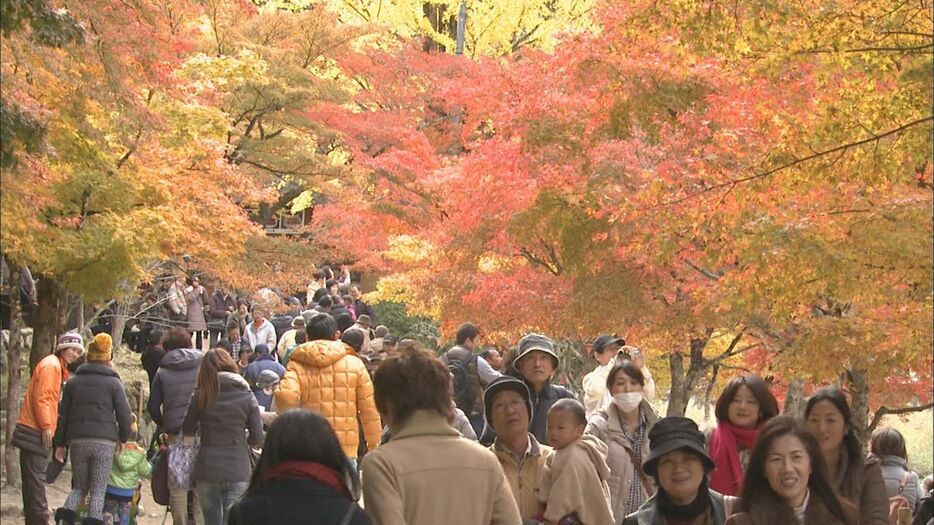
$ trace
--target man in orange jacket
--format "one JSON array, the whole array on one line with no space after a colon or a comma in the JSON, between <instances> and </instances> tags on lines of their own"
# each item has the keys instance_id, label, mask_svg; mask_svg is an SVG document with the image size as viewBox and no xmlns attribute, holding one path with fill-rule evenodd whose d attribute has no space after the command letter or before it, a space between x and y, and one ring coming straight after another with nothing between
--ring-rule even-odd
<instances>
[{"instance_id":1,"label":"man in orange jacket","mask_svg":"<svg viewBox=\"0 0 934 525\"><path fill-rule=\"evenodd\" d=\"M77 332L68 332L59 337L55 352L45 357L39 362L31 376L13 435L12 444L20 449L20 464L22 475L22 486L23 506L27 525L47 525L49 514L45 491L45 470L51 450L53 436L56 430L59 404L63 384L68 378L68 366L79 358L84 351L83 339Z\"/></svg>"}]
</instances>

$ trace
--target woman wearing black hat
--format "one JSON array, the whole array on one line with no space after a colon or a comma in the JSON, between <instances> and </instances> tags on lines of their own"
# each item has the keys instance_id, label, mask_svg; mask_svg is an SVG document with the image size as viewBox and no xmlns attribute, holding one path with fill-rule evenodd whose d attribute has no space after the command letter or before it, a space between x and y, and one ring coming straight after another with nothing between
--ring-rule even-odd
<instances>
[{"instance_id":1,"label":"woman wearing black hat","mask_svg":"<svg viewBox=\"0 0 934 525\"><path fill-rule=\"evenodd\" d=\"M707 475L714 469L714 463L705 451L705 437L698 429L696 423L688 418L673 416L658 420L649 433L651 452L643 464L643 469L646 474L653 477L658 487L657 493L623 521L623 525L723 525L729 514L725 508L733 503L735 498L725 497L707 486Z\"/></svg>"}]
</instances>

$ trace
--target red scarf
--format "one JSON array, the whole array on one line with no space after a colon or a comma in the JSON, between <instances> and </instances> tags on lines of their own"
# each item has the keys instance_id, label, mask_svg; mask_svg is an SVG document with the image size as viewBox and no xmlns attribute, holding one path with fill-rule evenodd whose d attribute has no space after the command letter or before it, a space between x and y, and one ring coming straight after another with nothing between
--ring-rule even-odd
<instances>
[{"instance_id":1,"label":"red scarf","mask_svg":"<svg viewBox=\"0 0 934 525\"><path fill-rule=\"evenodd\" d=\"M304 461L288 461L281 462L271 467L266 471L265 476L268 480L280 477L298 477L311 478L339 492L351 500L353 499L347 486L341 475L330 467L316 462Z\"/></svg>"},{"instance_id":2,"label":"red scarf","mask_svg":"<svg viewBox=\"0 0 934 525\"><path fill-rule=\"evenodd\" d=\"M712 436L710 447L710 454L715 464L715 468L710 477L710 487L724 495L736 495L740 493L743 479L743 472L737 445L747 449L752 447L763 425L761 424L752 429L742 429L728 422L719 422Z\"/></svg>"}]
</instances>

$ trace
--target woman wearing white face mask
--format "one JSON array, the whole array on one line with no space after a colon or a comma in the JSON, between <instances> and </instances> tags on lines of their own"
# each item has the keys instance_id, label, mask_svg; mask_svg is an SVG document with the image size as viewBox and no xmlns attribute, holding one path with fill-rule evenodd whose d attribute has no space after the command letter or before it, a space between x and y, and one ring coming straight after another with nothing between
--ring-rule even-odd
<instances>
[{"instance_id":1,"label":"woman wearing white face mask","mask_svg":"<svg viewBox=\"0 0 934 525\"><path fill-rule=\"evenodd\" d=\"M607 463L610 469L610 476L608 480L615 523L620 523L626 515L633 512L655 492L654 483L642 472L642 462L649 454L649 431L658 418L650 404L642 398L645 379L640 369L630 361L623 361L611 370L607 378L607 388L613 398L611 405L590 416L585 432L593 435L608 445Z\"/></svg>"}]
</instances>

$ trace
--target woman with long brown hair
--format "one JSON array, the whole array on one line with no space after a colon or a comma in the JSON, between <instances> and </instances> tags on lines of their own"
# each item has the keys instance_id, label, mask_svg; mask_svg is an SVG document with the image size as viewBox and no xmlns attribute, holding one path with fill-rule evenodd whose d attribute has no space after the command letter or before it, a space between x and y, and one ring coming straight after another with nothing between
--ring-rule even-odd
<instances>
[{"instance_id":1,"label":"woman with long brown hair","mask_svg":"<svg viewBox=\"0 0 934 525\"><path fill-rule=\"evenodd\" d=\"M789 416L776 416L764 425L752 450L736 514L727 521L727 525L855 525L859 522L855 506L837 494L829 478L818 441L802 423Z\"/></svg>"},{"instance_id":2,"label":"woman with long brown hair","mask_svg":"<svg viewBox=\"0 0 934 525\"><path fill-rule=\"evenodd\" d=\"M263 441L262 423L257 402L246 381L237 372L237 367L230 354L220 348L214 348L206 353L200 367L196 388L192 396L182 428L184 436L192 436L200 430L201 443L192 475L201 504L205 525L226 525L229 506L246 491L251 474L250 447L259 447Z\"/></svg>"},{"instance_id":3,"label":"woman with long brown hair","mask_svg":"<svg viewBox=\"0 0 934 525\"><path fill-rule=\"evenodd\" d=\"M860 525L889 525L889 504L879 459L873 455L868 454L856 434L848 401L840 389L836 387L828 387L819 390L809 398L805 408L804 419L805 423L818 442L828 470L828 476L834 487L842 496L855 505L859 512Z\"/></svg>"}]
</instances>

